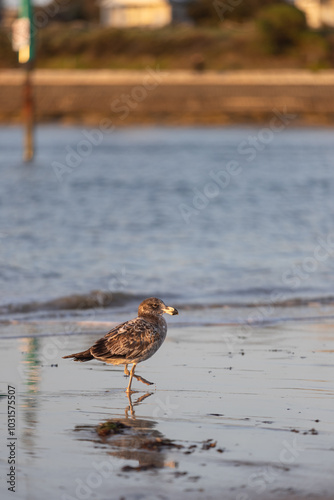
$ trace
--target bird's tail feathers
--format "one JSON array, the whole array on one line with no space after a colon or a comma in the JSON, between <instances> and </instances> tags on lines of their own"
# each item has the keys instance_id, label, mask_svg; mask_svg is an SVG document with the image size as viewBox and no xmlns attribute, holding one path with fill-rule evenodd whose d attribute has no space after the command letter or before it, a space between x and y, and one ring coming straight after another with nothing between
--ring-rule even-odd
<instances>
[{"instance_id":1,"label":"bird's tail feathers","mask_svg":"<svg viewBox=\"0 0 334 500\"><path fill-rule=\"evenodd\" d=\"M70 358L74 358L74 361L78 361L85 362L94 359L94 357L91 353L89 348L88 350L81 352L69 355L63 357L63 359Z\"/></svg>"}]
</instances>

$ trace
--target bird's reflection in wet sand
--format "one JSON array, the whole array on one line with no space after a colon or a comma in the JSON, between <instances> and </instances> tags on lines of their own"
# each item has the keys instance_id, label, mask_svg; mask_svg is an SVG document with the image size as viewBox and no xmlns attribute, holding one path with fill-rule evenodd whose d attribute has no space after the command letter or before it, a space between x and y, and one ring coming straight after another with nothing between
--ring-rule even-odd
<instances>
[{"instance_id":1,"label":"bird's reflection in wet sand","mask_svg":"<svg viewBox=\"0 0 334 500\"><path fill-rule=\"evenodd\" d=\"M162 433L155 428L159 422L153 420L136 418L134 408L154 393L146 393L133 402L130 394L127 395L129 404L125 409L125 418L112 418L100 423L97 427L91 426L76 426L75 431L94 431L94 437L88 440L109 445L111 450L106 453L112 456L125 460L138 461L138 466L127 466L123 467L122 471L156 469L166 467L176 468L175 462L166 460L166 450L173 448L182 448L183 446L175 444L172 440L167 439Z\"/></svg>"},{"instance_id":2,"label":"bird's reflection in wet sand","mask_svg":"<svg viewBox=\"0 0 334 500\"><path fill-rule=\"evenodd\" d=\"M141 396L133 403L132 402L131 393L126 393L128 398L129 404L130 405L125 408L125 415L127 419L128 417L128 413L130 410L131 415L134 419L136 418L135 415L134 406L136 406L138 405L147 398L151 396L153 393L151 392L149 392Z\"/></svg>"}]
</instances>

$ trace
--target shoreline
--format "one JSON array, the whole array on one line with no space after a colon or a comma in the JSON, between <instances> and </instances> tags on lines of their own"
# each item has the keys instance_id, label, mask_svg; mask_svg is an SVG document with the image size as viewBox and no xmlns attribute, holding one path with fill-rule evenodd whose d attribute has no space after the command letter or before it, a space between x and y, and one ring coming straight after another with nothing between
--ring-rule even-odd
<instances>
[{"instance_id":1,"label":"shoreline","mask_svg":"<svg viewBox=\"0 0 334 500\"><path fill-rule=\"evenodd\" d=\"M157 68L148 68L144 71L77 70L35 70L32 77L36 107L36 119L38 123L58 122L64 124L87 124L100 126L104 122L120 127L142 124L149 125L220 125L266 123L279 113L284 117L294 116L288 126L334 126L334 102L332 98L334 87L334 71L328 70L313 72L304 70L260 71L193 72L189 71L164 72ZM0 75L0 124L20 123L24 70L3 70Z\"/></svg>"},{"instance_id":2,"label":"shoreline","mask_svg":"<svg viewBox=\"0 0 334 500\"><path fill-rule=\"evenodd\" d=\"M332 472L334 456L331 444L333 435L331 399L333 392L330 373L333 348L333 322L311 324L290 324L254 329L251 335L245 336L241 327L231 338L229 326L209 328L195 327L185 331L171 324L164 344L156 355L138 367L140 374L155 383L149 389L136 380L133 388L136 392L130 398L124 393L127 382L120 367L108 366L100 362L76 363L60 357L92 342L95 336L72 335L67 337L29 338L0 340L5 356L6 382L16 389L19 463L20 473L17 482L19 500L33 495L36 500L43 499L47 493L50 499L75 498L79 485L102 498L110 496L110 488L119 493L111 497L135 500L140 492L148 498L156 498L160 494L166 499L225 500L291 500L330 499L333 486ZM100 437L95 430L102 424L121 427L121 431ZM1 424L5 433L5 420ZM41 475L47 480L40 482Z\"/></svg>"}]
</instances>

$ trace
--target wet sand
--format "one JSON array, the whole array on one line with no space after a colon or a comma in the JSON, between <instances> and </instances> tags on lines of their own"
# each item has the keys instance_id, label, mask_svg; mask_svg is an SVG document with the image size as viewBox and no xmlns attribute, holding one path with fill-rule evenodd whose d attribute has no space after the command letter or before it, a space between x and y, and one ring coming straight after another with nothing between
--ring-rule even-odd
<instances>
[{"instance_id":1,"label":"wet sand","mask_svg":"<svg viewBox=\"0 0 334 500\"><path fill-rule=\"evenodd\" d=\"M127 383L120 367L109 367L99 362L79 363L61 359L63 355L88 347L99 335L86 332L69 335L52 335L61 325L45 323L42 329L48 336L1 339L2 364L1 393L6 394L8 384L16 387L17 413L17 460L16 493L8 492L3 478L8 468L4 442L7 437L7 398L1 398L2 472L0 497L31 500L58 499L191 499L253 500L258 499L333 499L334 481L334 448L333 361L334 345L333 324L323 320L317 323L294 322L248 328L240 326L174 326L170 320L167 340L158 353L137 368L138 373L155 384L147 387L134 379L131 402L124 393ZM29 335L36 335L36 327L20 326ZM1 328L3 336L12 329L9 325ZM102 423L107 424L98 435L96 428ZM95 329L105 333L105 326L97 324Z\"/></svg>"}]
</instances>

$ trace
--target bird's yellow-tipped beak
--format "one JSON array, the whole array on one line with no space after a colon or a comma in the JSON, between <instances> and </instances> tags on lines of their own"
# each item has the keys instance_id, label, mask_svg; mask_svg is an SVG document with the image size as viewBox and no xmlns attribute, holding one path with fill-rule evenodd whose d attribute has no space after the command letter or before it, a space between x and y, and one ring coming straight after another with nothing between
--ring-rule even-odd
<instances>
[{"instance_id":1,"label":"bird's yellow-tipped beak","mask_svg":"<svg viewBox=\"0 0 334 500\"><path fill-rule=\"evenodd\" d=\"M163 309L163 312L168 314L171 315L177 315L178 313L177 309L173 307L167 306Z\"/></svg>"}]
</instances>

